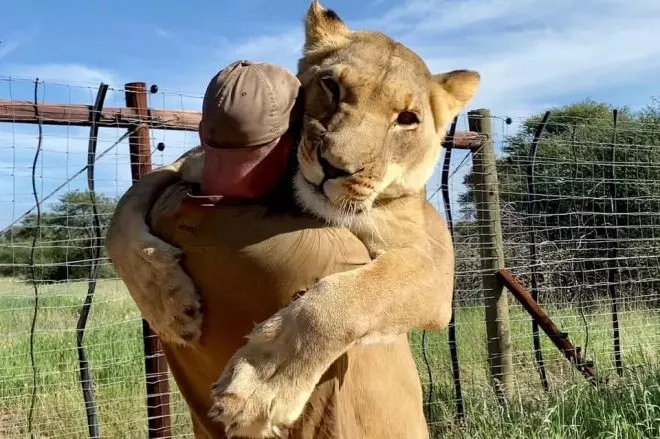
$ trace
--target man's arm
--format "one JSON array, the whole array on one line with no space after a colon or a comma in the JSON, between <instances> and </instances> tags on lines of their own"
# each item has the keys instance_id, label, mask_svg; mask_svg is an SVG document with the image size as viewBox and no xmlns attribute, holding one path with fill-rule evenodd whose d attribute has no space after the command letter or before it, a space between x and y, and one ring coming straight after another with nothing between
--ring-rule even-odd
<instances>
[{"instance_id":1,"label":"man's arm","mask_svg":"<svg viewBox=\"0 0 660 439\"><path fill-rule=\"evenodd\" d=\"M199 296L193 282L180 265L181 251L152 234L147 224L147 218L154 203L168 187L184 179L194 182L200 173L196 171L202 168L204 156L200 146L187 152L172 164L158 169L144 176L131 187L122 197L118 203L106 235L105 245L108 255L143 316L158 335L166 341L181 343L195 342L201 334L202 317Z\"/></svg>"}]
</instances>

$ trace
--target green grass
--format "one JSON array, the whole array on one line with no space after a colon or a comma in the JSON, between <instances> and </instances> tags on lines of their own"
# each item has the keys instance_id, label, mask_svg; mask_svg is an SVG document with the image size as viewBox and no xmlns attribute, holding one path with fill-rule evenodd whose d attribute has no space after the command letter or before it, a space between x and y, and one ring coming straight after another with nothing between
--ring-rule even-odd
<instances>
[{"instance_id":1,"label":"green grass","mask_svg":"<svg viewBox=\"0 0 660 439\"><path fill-rule=\"evenodd\" d=\"M94 304L88 321L85 344L95 386L95 393L102 436L112 438L146 438L146 420L144 368L142 353L141 321L137 310L120 281L102 281L98 284ZM40 299L34 344L38 386L33 421L35 437L87 438L87 432L85 412L78 377L75 329L79 311L88 287L84 282L39 287ZM0 283L0 367L0 439L22 437L26 434L33 378L29 352L29 335L34 302L32 287L28 284L5 280ZM181 435L191 431L186 406L177 393L175 384L171 380L174 433Z\"/></svg>"},{"instance_id":2,"label":"green grass","mask_svg":"<svg viewBox=\"0 0 660 439\"><path fill-rule=\"evenodd\" d=\"M587 355L594 360L600 376L607 382L599 392L571 367L546 336L542 336L544 358L550 386L548 394L543 391L533 358L530 321L518 306L511 306L512 347L515 371L515 390L513 398L506 409L498 405L488 377L486 361L485 331L482 309L460 310L456 315L462 388L467 422L460 429L455 425L454 394L446 332L429 334L427 344L434 380L431 427L432 437L532 439L537 438L660 438L660 352L657 347L660 336L660 314L656 311L626 311L621 313L621 342L624 352L624 376L620 379L613 369L611 338L611 323L607 309L590 310L587 320L590 334ZM573 310L549 310L551 317L576 345L585 346L585 330L580 314ZM421 355L421 334L413 334L411 338L425 391L429 390L426 368Z\"/></svg>"},{"instance_id":3,"label":"green grass","mask_svg":"<svg viewBox=\"0 0 660 439\"><path fill-rule=\"evenodd\" d=\"M529 319L519 307L511 306L511 325L516 377L515 396L506 410L498 406L489 383L486 361L483 310L479 308L461 309L457 314L460 362L467 419L465 426L453 424L454 400L446 332L428 334L427 351L434 377L431 426L433 437L476 438L660 438L660 357L657 343L660 338L660 313L649 311L627 311L621 314L622 340L626 370L623 378L617 378L612 370L610 324L607 308L591 308L588 318L590 337L587 354L595 361L600 374L610 378L606 388L600 392L593 389L576 373L544 336L544 351L551 389L547 395L543 392L533 362ZM146 438L146 417L141 325L138 311L120 282L103 281L98 284L94 306L89 319L85 342L95 384L95 391L102 436L112 438ZM38 388L33 420L34 437L87 438L83 401L78 380L75 329L78 313L87 288L84 282L39 287L40 301L35 342ZM29 351L29 335L34 299L31 285L10 279L0 280L0 386L0 439L22 437L27 433L27 421L31 398L32 372ZM581 318L574 310L549 310L551 316L576 344L584 346L584 330ZM173 432L180 437L192 434L186 406L179 396L172 380ZM430 388L421 353L421 333L411 334L412 345L426 392Z\"/></svg>"}]
</instances>

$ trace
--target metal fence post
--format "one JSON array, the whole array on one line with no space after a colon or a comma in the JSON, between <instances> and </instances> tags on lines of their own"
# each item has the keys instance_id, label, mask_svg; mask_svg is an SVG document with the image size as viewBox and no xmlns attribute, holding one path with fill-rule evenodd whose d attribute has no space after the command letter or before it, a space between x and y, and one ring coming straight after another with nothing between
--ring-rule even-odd
<instances>
[{"instance_id":1,"label":"metal fence post","mask_svg":"<svg viewBox=\"0 0 660 439\"><path fill-rule=\"evenodd\" d=\"M481 147L472 150L473 172L475 187L475 196L480 243L480 255L487 335L488 361L495 392L502 403L511 397L513 390L513 365L511 349L508 299L502 283L495 273L504 267L504 258L499 201L498 181L493 141L492 123L489 110L480 109L468 112L469 130L481 133L484 138Z\"/></svg>"},{"instance_id":2,"label":"metal fence post","mask_svg":"<svg viewBox=\"0 0 660 439\"><path fill-rule=\"evenodd\" d=\"M143 320L143 330L145 365L145 375L147 396L148 432L148 438L160 438L171 437L170 405L169 398L168 366L159 339L152 331L147 322ZM131 172L133 183L137 181L152 170L149 131L146 124L139 125L129 128L129 139ZM140 121L147 120L149 115L146 84L142 82L125 83L125 99L127 108L134 108Z\"/></svg>"}]
</instances>

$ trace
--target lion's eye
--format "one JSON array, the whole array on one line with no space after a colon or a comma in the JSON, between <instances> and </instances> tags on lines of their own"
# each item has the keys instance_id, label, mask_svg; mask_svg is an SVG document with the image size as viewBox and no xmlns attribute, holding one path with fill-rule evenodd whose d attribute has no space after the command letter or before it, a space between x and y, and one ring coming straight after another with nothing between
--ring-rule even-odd
<instances>
[{"instance_id":1,"label":"lion's eye","mask_svg":"<svg viewBox=\"0 0 660 439\"><path fill-rule=\"evenodd\" d=\"M397 118L397 123L400 125L404 125L408 126L413 125L419 123L419 120L417 116L414 112L408 111L404 111L400 113L399 114Z\"/></svg>"},{"instance_id":2,"label":"lion's eye","mask_svg":"<svg viewBox=\"0 0 660 439\"><path fill-rule=\"evenodd\" d=\"M320 80L322 86L331 99L334 104L338 103L340 99L340 94L341 92L339 84L335 80L330 77L324 77Z\"/></svg>"}]
</instances>

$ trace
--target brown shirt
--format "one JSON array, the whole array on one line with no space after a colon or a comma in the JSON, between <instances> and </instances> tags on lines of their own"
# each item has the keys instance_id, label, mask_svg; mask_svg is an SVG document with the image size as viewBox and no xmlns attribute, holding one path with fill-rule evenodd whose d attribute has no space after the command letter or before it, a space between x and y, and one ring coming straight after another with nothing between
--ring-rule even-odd
<instances>
[{"instance_id":1,"label":"brown shirt","mask_svg":"<svg viewBox=\"0 0 660 439\"><path fill-rule=\"evenodd\" d=\"M203 336L192 348L165 344L165 353L176 382L191 410L197 438L225 438L221 426L210 421L206 415L211 405L210 390L234 351L242 345L255 323L263 321L291 301L297 292L310 287L320 278L333 273L352 269L371 261L363 244L346 229L330 227L308 217L270 213L265 206L193 206L180 203L185 186L181 184L168 189L157 202L152 211L151 225L154 233L184 250L184 266L200 290L203 299L204 317ZM426 429L421 410L421 389L405 336L394 344L353 348L333 364L317 387L300 421L289 433L289 438L347 439L372 438L426 437ZM386 388L389 395L398 388L404 401L399 400L392 408L381 402ZM406 415L407 428L399 426L393 430L379 418L395 419ZM373 367L381 368L372 380ZM406 409L406 397L410 402L410 410ZM387 428L388 433L378 430Z\"/></svg>"}]
</instances>

